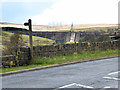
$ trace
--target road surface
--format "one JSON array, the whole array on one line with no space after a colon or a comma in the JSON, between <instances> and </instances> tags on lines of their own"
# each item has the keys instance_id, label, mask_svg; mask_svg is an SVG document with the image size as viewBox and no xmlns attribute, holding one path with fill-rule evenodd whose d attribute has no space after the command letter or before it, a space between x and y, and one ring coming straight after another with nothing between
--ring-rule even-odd
<instances>
[{"instance_id":1,"label":"road surface","mask_svg":"<svg viewBox=\"0 0 120 90\"><path fill-rule=\"evenodd\" d=\"M2 80L3 82L2 87L5 88L53 88L57 89L70 88L118 88L118 81L120 80L118 77L118 72L119 74L118 67L118 57L114 58L112 58L95 61L80 63L63 66L46 69L34 71L17 74L7 76L3 76Z\"/></svg>"}]
</instances>

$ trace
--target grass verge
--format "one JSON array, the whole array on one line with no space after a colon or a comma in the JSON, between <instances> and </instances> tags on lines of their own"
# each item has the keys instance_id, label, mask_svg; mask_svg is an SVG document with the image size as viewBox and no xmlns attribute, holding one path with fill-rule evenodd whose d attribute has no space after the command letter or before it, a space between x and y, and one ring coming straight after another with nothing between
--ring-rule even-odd
<instances>
[{"instance_id":1,"label":"grass verge","mask_svg":"<svg viewBox=\"0 0 120 90\"><path fill-rule=\"evenodd\" d=\"M34 57L34 59L32 60L30 65L26 66L13 67L9 68L4 68L2 69L2 73L14 71L21 70L29 69L32 68L45 66L50 65L57 64L61 64L66 62L70 62L80 60L89 59L93 59L101 57L110 56L118 55L118 52L120 52L120 50L108 50L106 51L100 51L92 52L94 51L86 52L77 53L75 52L74 54L63 56L56 56L48 58L48 57L41 58L39 57Z\"/></svg>"}]
</instances>

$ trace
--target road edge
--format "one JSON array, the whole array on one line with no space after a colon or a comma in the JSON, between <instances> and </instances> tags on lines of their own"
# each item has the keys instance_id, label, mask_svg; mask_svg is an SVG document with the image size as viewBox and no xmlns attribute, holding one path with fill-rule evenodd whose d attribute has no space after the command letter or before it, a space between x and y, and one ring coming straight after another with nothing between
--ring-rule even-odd
<instances>
[{"instance_id":1,"label":"road edge","mask_svg":"<svg viewBox=\"0 0 120 90\"><path fill-rule=\"evenodd\" d=\"M27 69L23 70L13 71L4 73L0 73L0 76L7 76L8 75L21 73L26 72L32 71L45 69L50 68L62 66L67 65L73 64L86 62L90 61L94 61L98 60L111 58L120 57L119 55L116 55L112 56L108 56L102 57L91 59L87 59L76 61L68 62L60 64L49 65L47 66L39 67Z\"/></svg>"}]
</instances>

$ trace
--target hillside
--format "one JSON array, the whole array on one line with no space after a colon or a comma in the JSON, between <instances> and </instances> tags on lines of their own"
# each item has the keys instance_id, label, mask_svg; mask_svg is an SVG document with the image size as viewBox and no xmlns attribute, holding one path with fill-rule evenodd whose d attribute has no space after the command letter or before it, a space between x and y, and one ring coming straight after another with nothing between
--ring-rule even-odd
<instances>
[{"instance_id":1,"label":"hillside","mask_svg":"<svg viewBox=\"0 0 120 90\"><path fill-rule=\"evenodd\" d=\"M93 29L91 30L99 29L114 28L118 28L118 25L116 24L79 24L77 25L73 25L73 29L78 31L81 30L79 31L88 30ZM71 25L34 25L32 26L33 30L34 31L69 31L71 29ZM23 25L24 24L20 24L6 23L0 23L0 27L12 27L23 28L28 29L28 27Z\"/></svg>"},{"instance_id":2,"label":"hillside","mask_svg":"<svg viewBox=\"0 0 120 90\"><path fill-rule=\"evenodd\" d=\"M49 39L35 36L33 36L33 46L44 45L50 45L54 43L54 41ZM2 36L2 41L9 41L10 40L10 36L14 34L13 33L2 31L2 35L1 38ZM25 46L29 46L29 35L22 35L24 43ZM5 49L5 46L2 46L3 50ZM2 45L2 44L1 43L1 45Z\"/></svg>"}]
</instances>

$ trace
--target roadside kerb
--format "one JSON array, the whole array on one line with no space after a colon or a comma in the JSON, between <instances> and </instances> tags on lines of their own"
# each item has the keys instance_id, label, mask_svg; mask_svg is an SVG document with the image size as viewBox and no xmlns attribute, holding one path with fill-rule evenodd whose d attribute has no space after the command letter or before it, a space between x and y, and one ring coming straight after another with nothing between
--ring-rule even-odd
<instances>
[{"instance_id":1,"label":"roadside kerb","mask_svg":"<svg viewBox=\"0 0 120 90\"><path fill-rule=\"evenodd\" d=\"M60 64L49 65L47 66L39 67L33 68L22 70L13 71L4 73L0 73L0 76L5 76L13 74L21 73L26 72L38 70L45 69L49 68L62 66L67 65L79 63L85 62L98 60L111 58L118 57L120 56L118 55L114 55L116 56L109 56L103 57L92 59L87 59L76 61L68 62Z\"/></svg>"}]
</instances>

